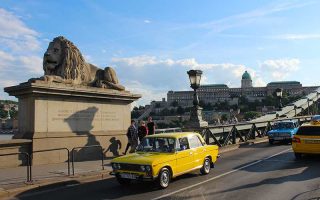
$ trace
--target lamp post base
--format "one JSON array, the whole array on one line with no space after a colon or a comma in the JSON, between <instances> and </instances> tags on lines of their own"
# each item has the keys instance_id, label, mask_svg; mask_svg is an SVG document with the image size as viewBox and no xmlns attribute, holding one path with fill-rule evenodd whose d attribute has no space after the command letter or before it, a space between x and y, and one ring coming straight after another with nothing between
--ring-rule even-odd
<instances>
[{"instance_id":1,"label":"lamp post base","mask_svg":"<svg viewBox=\"0 0 320 200\"><path fill-rule=\"evenodd\" d=\"M191 129L194 128L196 129L206 127L208 126L208 122L207 122L202 119L202 108L199 106L195 106L191 108L190 115L190 120L186 123L185 128Z\"/></svg>"}]
</instances>

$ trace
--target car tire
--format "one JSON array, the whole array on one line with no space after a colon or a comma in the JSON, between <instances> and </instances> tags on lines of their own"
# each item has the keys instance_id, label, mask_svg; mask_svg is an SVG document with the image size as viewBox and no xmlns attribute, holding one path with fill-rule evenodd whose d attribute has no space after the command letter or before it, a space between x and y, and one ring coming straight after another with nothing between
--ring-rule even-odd
<instances>
[{"instance_id":1,"label":"car tire","mask_svg":"<svg viewBox=\"0 0 320 200\"><path fill-rule=\"evenodd\" d=\"M274 141L273 139L269 139L269 144L272 145L273 145Z\"/></svg>"},{"instance_id":2,"label":"car tire","mask_svg":"<svg viewBox=\"0 0 320 200\"><path fill-rule=\"evenodd\" d=\"M129 185L131 182L131 180L129 179L122 178L118 175L117 174L116 178L119 184L122 185Z\"/></svg>"},{"instance_id":3,"label":"car tire","mask_svg":"<svg viewBox=\"0 0 320 200\"><path fill-rule=\"evenodd\" d=\"M171 173L169 169L165 167L161 169L159 173L157 181L157 185L162 189L164 189L168 187L170 182L171 177Z\"/></svg>"},{"instance_id":4,"label":"car tire","mask_svg":"<svg viewBox=\"0 0 320 200\"><path fill-rule=\"evenodd\" d=\"M302 158L302 154L300 153L294 153L296 160L300 160Z\"/></svg>"},{"instance_id":5,"label":"car tire","mask_svg":"<svg viewBox=\"0 0 320 200\"><path fill-rule=\"evenodd\" d=\"M211 166L211 162L210 158L206 157L208 158L205 158L202 168L200 170L201 174L205 175L210 173Z\"/></svg>"}]
</instances>

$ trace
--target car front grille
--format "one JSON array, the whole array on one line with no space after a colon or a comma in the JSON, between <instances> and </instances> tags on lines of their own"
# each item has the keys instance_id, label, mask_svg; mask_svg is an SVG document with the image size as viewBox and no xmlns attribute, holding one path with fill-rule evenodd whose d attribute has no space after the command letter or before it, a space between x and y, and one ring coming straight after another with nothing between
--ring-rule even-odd
<instances>
[{"instance_id":1,"label":"car front grille","mask_svg":"<svg viewBox=\"0 0 320 200\"><path fill-rule=\"evenodd\" d=\"M121 168L119 169L123 170L134 171L141 171L140 165L134 164L128 164L122 163L120 164Z\"/></svg>"},{"instance_id":2,"label":"car front grille","mask_svg":"<svg viewBox=\"0 0 320 200\"><path fill-rule=\"evenodd\" d=\"M273 133L273 136L276 137L289 137L292 135L289 133Z\"/></svg>"}]
</instances>

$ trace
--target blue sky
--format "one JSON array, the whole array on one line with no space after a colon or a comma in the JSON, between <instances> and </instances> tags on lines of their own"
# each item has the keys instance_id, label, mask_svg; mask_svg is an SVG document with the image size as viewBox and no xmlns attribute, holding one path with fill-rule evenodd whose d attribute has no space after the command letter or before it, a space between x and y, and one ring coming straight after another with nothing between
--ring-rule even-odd
<instances>
[{"instance_id":1,"label":"blue sky","mask_svg":"<svg viewBox=\"0 0 320 200\"><path fill-rule=\"evenodd\" d=\"M151 100L160 100L165 97L168 90L189 90L189 81L186 71L193 69L199 69L203 70L202 84L226 83L231 87L240 87L240 81L242 73L247 70L251 73L254 86L264 86L269 82L295 80L309 86L320 85L318 77L320 73L320 28L319 24L320 16L320 1L314 0L293 1L249 0L222 1L206 0L151 0L103 0L70 0L66 1L58 0L1 0L0 8L0 99L14 99L3 92L3 87L14 85L26 81L32 77L39 77L43 75L42 64L42 57L50 41L55 37L62 35L73 42L80 50L87 61L101 67L114 66L121 83L129 90L143 95L142 99L137 102L138 105L148 104Z\"/></svg>"}]
</instances>

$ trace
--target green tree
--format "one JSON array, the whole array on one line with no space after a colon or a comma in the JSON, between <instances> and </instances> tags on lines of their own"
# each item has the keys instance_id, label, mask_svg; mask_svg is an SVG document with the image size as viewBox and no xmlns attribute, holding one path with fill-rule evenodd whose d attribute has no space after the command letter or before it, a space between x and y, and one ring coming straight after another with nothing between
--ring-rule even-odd
<instances>
[{"instance_id":1,"label":"green tree","mask_svg":"<svg viewBox=\"0 0 320 200\"><path fill-rule=\"evenodd\" d=\"M222 122L223 121L227 121L228 119L228 115L226 114L222 114L221 117Z\"/></svg>"},{"instance_id":2,"label":"green tree","mask_svg":"<svg viewBox=\"0 0 320 200\"><path fill-rule=\"evenodd\" d=\"M185 110L180 106L178 106L177 110L177 114L181 115L185 113Z\"/></svg>"},{"instance_id":3,"label":"green tree","mask_svg":"<svg viewBox=\"0 0 320 200\"><path fill-rule=\"evenodd\" d=\"M180 106L179 105L178 100L177 102L176 100L172 102L171 105L171 106L176 107Z\"/></svg>"},{"instance_id":4,"label":"green tree","mask_svg":"<svg viewBox=\"0 0 320 200\"><path fill-rule=\"evenodd\" d=\"M253 111L249 111L244 113L244 117L246 120L250 120L255 118L259 116L261 114L258 112Z\"/></svg>"}]
</instances>

